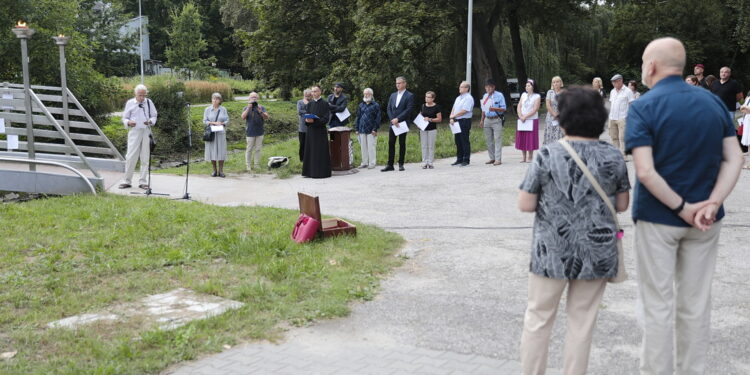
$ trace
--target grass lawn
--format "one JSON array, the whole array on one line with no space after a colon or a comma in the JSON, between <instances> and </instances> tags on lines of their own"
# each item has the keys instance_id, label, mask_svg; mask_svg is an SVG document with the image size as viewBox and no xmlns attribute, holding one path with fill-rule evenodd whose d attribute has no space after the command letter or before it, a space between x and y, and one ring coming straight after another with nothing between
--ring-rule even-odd
<instances>
[{"instance_id":1,"label":"grass lawn","mask_svg":"<svg viewBox=\"0 0 750 375\"><path fill-rule=\"evenodd\" d=\"M287 167L274 170L272 171L282 178L301 173L302 165L298 157L298 142L295 132L295 137L275 142L264 139L264 146L262 152L262 160L266 160L272 156L288 156L291 160ZM438 127L435 156L437 158L444 158L455 157L456 150L453 136L447 126L447 121L443 121ZM407 149L406 158L408 163L421 162L421 148L419 136L419 129L414 125L410 125L410 131L407 136ZM482 128L478 127L479 111L475 110L475 114L470 135L471 139L472 152L486 150L486 144ZM228 159L225 163L225 172L232 173L246 173L244 151L228 154ZM377 155L378 165L385 165L387 161L388 137L388 129L384 124L380 130L378 137ZM504 132L504 145L511 145L515 140L515 132L517 119L514 115L509 113L506 117ZM209 174L213 171L210 162L191 163L191 174ZM356 138L356 134L352 133L355 162L355 165L359 165L361 160L359 143ZM159 169L156 173L184 174L185 167ZM230 150L245 150L245 140L227 145ZM263 167L262 173L271 173Z\"/></svg>"},{"instance_id":2,"label":"grass lawn","mask_svg":"<svg viewBox=\"0 0 750 375\"><path fill-rule=\"evenodd\" d=\"M290 241L289 234L298 214L292 210L258 207L218 207L199 203L126 197L104 194L45 199L19 204L0 204L0 341L0 352L19 351L15 358L0 362L0 374L132 374L155 373L176 362L192 359L201 354L220 351L224 345L235 345L243 341L279 338L284 324L303 325L313 320L348 315L350 301L371 299L378 286L378 280L400 261L393 254L403 241L398 235L370 226L358 224L358 237L342 237L300 245ZM210 319L194 322L172 331L146 330L134 323L101 323L74 330L46 328L47 323L69 316L98 311L110 305L135 301L147 295L169 291L182 287L243 302L245 307Z\"/></svg>"}]
</instances>

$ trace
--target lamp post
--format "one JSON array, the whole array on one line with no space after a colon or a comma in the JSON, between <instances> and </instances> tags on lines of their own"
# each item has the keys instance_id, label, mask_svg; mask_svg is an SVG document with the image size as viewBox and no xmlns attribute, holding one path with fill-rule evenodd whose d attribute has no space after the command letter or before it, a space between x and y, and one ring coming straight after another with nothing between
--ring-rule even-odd
<instances>
[{"instance_id":1,"label":"lamp post","mask_svg":"<svg viewBox=\"0 0 750 375\"><path fill-rule=\"evenodd\" d=\"M52 38L59 47L60 61L61 87L62 91L61 96L62 96L63 116L64 128L66 133L70 135L69 126L69 116L68 97L66 77L66 66L65 47L68 43L70 38L61 34Z\"/></svg>"},{"instance_id":2,"label":"lamp post","mask_svg":"<svg viewBox=\"0 0 750 375\"><path fill-rule=\"evenodd\" d=\"M143 37L142 24L143 18L142 13L141 0L138 1L139 9L139 28L140 62L141 84L144 84L144 70L143 49Z\"/></svg>"},{"instance_id":3,"label":"lamp post","mask_svg":"<svg viewBox=\"0 0 750 375\"><path fill-rule=\"evenodd\" d=\"M15 28L11 30L20 40L21 46L24 92L24 102L26 117L27 139L27 150L29 159L35 159L35 154L31 97L30 95L31 91L30 86L28 49L27 42L36 31L28 27L26 22L18 21ZM29 165L29 171L35 171L36 167L33 163Z\"/></svg>"},{"instance_id":4,"label":"lamp post","mask_svg":"<svg viewBox=\"0 0 750 375\"><path fill-rule=\"evenodd\" d=\"M473 0L468 0L468 14L467 37L467 48L466 71L466 81L471 85L471 75L472 53L472 41L473 19Z\"/></svg>"}]
</instances>

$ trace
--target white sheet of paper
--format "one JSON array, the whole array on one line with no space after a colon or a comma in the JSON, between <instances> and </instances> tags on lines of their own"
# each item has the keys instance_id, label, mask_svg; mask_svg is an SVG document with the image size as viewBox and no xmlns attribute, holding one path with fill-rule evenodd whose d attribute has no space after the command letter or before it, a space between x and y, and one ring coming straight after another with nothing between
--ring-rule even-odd
<instances>
[{"instance_id":1,"label":"white sheet of paper","mask_svg":"<svg viewBox=\"0 0 750 375\"><path fill-rule=\"evenodd\" d=\"M400 122L398 128L394 125L391 126L391 130L392 128L394 133L397 136L401 134L406 133L409 131L407 123L405 121L401 122Z\"/></svg>"},{"instance_id":2,"label":"white sheet of paper","mask_svg":"<svg viewBox=\"0 0 750 375\"><path fill-rule=\"evenodd\" d=\"M0 118L0 134L4 134L5 132L5 120L4 118Z\"/></svg>"},{"instance_id":3,"label":"white sheet of paper","mask_svg":"<svg viewBox=\"0 0 750 375\"><path fill-rule=\"evenodd\" d=\"M224 126L218 125L211 125L211 131L214 132L221 132L225 131Z\"/></svg>"},{"instance_id":4,"label":"white sheet of paper","mask_svg":"<svg viewBox=\"0 0 750 375\"><path fill-rule=\"evenodd\" d=\"M533 119L528 119L525 121L521 121L519 118L517 125L517 130L520 131L532 131L533 129Z\"/></svg>"},{"instance_id":5,"label":"white sheet of paper","mask_svg":"<svg viewBox=\"0 0 750 375\"><path fill-rule=\"evenodd\" d=\"M485 102L486 101L482 101L481 105L481 109L485 112L489 111L493 102L492 100L488 100Z\"/></svg>"},{"instance_id":6,"label":"white sheet of paper","mask_svg":"<svg viewBox=\"0 0 750 375\"><path fill-rule=\"evenodd\" d=\"M336 115L340 121L343 121L351 115L347 107L343 112L340 112L336 113Z\"/></svg>"},{"instance_id":7,"label":"white sheet of paper","mask_svg":"<svg viewBox=\"0 0 750 375\"><path fill-rule=\"evenodd\" d=\"M18 135L7 135L7 149L9 150L18 149L19 147L19 142Z\"/></svg>"},{"instance_id":8,"label":"white sheet of paper","mask_svg":"<svg viewBox=\"0 0 750 375\"><path fill-rule=\"evenodd\" d=\"M414 124L421 130L425 130L425 129L429 124L420 113L414 120Z\"/></svg>"},{"instance_id":9,"label":"white sheet of paper","mask_svg":"<svg viewBox=\"0 0 750 375\"><path fill-rule=\"evenodd\" d=\"M457 121L452 124L449 125L452 132L452 134L456 134L461 133L461 129L459 123Z\"/></svg>"},{"instance_id":10,"label":"white sheet of paper","mask_svg":"<svg viewBox=\"0 0 750 375\"><path fill-rule=\"evenodd\" d=\"M13 94L9 94L5 93L6 94L2 94L2 99L5 100L13 100ZM12 110L14 109L13 106L5 103L4 102L1 108L1 109L6 110Z\"/></svg>"}]
</instances>

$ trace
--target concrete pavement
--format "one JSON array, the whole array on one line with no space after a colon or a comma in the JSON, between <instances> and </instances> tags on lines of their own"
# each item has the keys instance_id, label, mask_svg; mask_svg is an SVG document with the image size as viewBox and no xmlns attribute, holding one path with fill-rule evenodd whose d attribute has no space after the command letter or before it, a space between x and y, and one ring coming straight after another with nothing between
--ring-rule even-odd
<instances>
[{"instance_id":1,"label":"concrete pavement","mask_svg":"<svg viewBox=\"0 0 750 375\"><path fill-rule=\"evenodd\" d=\"M323 213L375 224L405 236L407 242L401 253L410 258L381 283L382 291L373 301L354 305L350 317L319 322L310 327L290 329L282 343L249 343L203 359L169 368L168 374L431 374L520 373L518 348L526 300L528 264L533 215L520 213L516 207L517 188L528 165L519 163L520 152L506 146L502 166L485 166L486 152L473 154L471 167L450 167L451 160L439 160L434 170L422 170L417 164L407 164L406 171L382 173L377 169L317 181L297 176L283 181L269 176L231 175L225 179L202 176L191 177L190 189L193 199L217 205L264 205L297 209L297 190L319 196ZM750 374L750 361L746 349L750 344L750 298L747 232L750 227L750 198L747 193L750 173L743 171L738 187L726 203L728 212L721 240L714 289L713 336L709 355L711 374ZM591 355L590 374L637 374L640 334L634 311L637 284L633 280L607 287L598 320ZM560 369L564 334L564 305L561 309L550 346L549 367ZM184 177L153 174L153 190L182 196ZM632 247L632 223L627 212L620 217L626 231L626 265L631 276L635 275ZM631 182L635 177L629 162ZM112 192L127 193L113 187Z\"/></svg>"}]
</instances>

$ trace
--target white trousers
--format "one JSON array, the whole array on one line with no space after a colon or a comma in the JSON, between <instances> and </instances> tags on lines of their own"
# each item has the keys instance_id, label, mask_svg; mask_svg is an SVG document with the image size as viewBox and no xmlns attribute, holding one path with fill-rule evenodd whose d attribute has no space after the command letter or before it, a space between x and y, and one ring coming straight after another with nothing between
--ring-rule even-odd
<instances>
[{"instance_id":1,"label":"white trousers","mask_svg":"<svg viewBox=\"0 0 750 375\"><path fill-rule=\"evenodd\" d=\"M358 139L360 144L361 154L361 165L366 165L372 167L374 167L377 163L376 155L377 137L370 133L371 134L358 133Z\"/></svg>"},{"instance_id":2,"label":"white trousers","mask_svg":"<svg viewBox=\"0 0 750 375\"><path fill-rule=\"evenodd\" d=\"M420 130L421 151L422 155L422 162L426 164L432 164L434 161L435 147L437 134L437 130L432 130L424 131Z\"/></svg>"},{"instance_id":3,"label":"white trousers","mask_svg":"<svg viewBox=\"0 0 750 375\"><path fill-rule=\"evenodd\" d=\"M635 246L639 297L638 312L643 318L643 332L640 370L642 374L672 375L673 374L686 375L712 373L705 367L710 338L711 285L715 267L721 222L714 223L709 231L703 232L694 228L669 226L639 220L636 225L635 236Z\"/></svg>"},{"instance_id":4,"label":"white trousers","mask_svg":"<svg viewBox=\"0 0 750 375\"><path fill-rule=\"evenodd\" d=\"M128 184L132 184L132 177L137 163L140 158L140 172L139 185L143 185L148 183L147 179L148 173L148 164L150 153L149 135L150 133L150 128L131 128L128 132L128 137L126 158L125 173L123 183Z\"/></svg>"},{"instance_id":5,"label":"white trousers","mask_svg":"<svg viewBox=\"0 0 750 375\"><path fill-rule=\"evenodd\" d=\"M262 134L261 136L251 137L246 137L247 144L245 153L246 165L247 170L251 170L252 165L257 169L260 167L260 163L263 140L264 136Z\"/></svg>"},{"instance_id":6,"label":"white trousers","mask_svg":"<svg viewBox=\"0 0 750 375\"><path fill-rule=\"evenodd\" d=\"M566 304L567 320L567 327L564 348L564 375L584 375L587 370L593 331L601 300L607 283L606 279L584 280L569 280L548 278L529 273L528 307L525 314L521 346L521 360L524 375L544 375L547 368L547 362L549 342L561 296L567 285L568 292Z\"/></svg>"}]
</instances>

